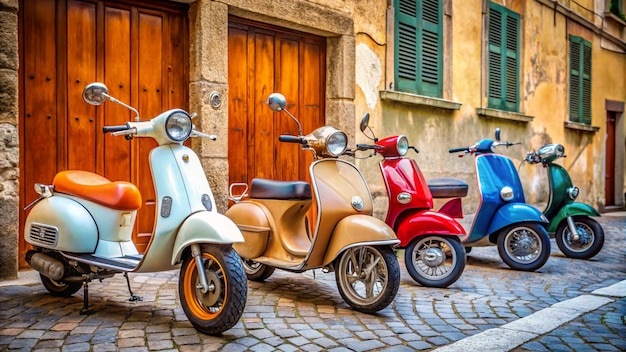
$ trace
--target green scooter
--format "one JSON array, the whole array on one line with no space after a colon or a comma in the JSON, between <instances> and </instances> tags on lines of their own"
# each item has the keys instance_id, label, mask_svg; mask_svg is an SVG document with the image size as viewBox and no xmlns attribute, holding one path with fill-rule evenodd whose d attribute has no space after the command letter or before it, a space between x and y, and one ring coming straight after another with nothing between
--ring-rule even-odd
<instances>
[{"instance_id":1,"label":"green scooter","mask_svg":"<svg viewBox=\"0 0 626 352\"><path fill-rule=\"evenodd\" d=\"M554 237L559 248L567 257L577 259L589 259L596 255L602 248L604 241L604 231L598 222L591 218L600 216L599 212L590 205L574 201L579 196L579 189L573 185L567 170L562 166L553 162L565 156L565 147L560 144L546 144L535 152L528 152L522 163L527 162L531 164L541 164L548 170L549 190L550 190L548 204L543 212L550 222L546 226L547 232Z\"/></svg>"}]
</instances>

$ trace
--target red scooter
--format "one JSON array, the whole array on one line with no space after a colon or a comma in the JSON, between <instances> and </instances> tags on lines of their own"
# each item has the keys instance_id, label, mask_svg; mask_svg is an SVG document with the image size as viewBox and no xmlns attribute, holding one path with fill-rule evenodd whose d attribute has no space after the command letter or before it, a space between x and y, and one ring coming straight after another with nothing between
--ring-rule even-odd
<instances>
[{"instance_id":1,"label":"red scooter","mask_svg":"<svg viewBox=\"0 0 626 352\"><path fill-rule=\"evenodd\" d=\"M380 163L380 167L386 186L389 203L389 207L385 222L394 229L400 242L400 247L405 248L405 265L412 278L423 286L444 288L455 282L461 276L466 264L466 255L461 238L466 235L464 228L453 217L462 217L462 208L447 206L437 211L433 211L433 197L442 198L463 197L467 195L468 185L462 180L446 178L430 180L429 185L414 160L404 157L409 149L418 150L413 146L409 146L406 136L392 136L378 140L369 126L369 112L361 120L360 129L374 144L357 144L357 151L373 150L366 158L379 154L383 157ZM371 136L364 132L370 130Z\"/></svg>"}]
</instances>

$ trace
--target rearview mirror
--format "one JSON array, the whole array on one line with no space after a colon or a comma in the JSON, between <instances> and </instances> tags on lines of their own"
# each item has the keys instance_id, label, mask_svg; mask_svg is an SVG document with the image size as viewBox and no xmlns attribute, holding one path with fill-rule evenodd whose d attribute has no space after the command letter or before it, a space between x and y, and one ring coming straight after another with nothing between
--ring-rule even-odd
<instances>
[{"instance_id":1,"label":"rearview mirror","mask_svg":"<svg viewBox=\"0 0 626 352\"><path fill-rule=\"evenodd\" d=\"M369 112L368 112L364 114L360 123L360 131L363 132L368 128L369 120L370 116Z\"/></svg>"},{"instance_id":2,"label":"rearview mirror","mask_svg":"<svg viewBox=\"0 0 626 352\"><path fill-rule=\"evenodd\" d=\"M284 110L286 106L286 100L285 96L279 93L273 93L269 95L267 102L268 105L272 111L279 112Z\"/></svg>"},{"instance_id":3,"label":"rearview mirror","mask_svg":"<svg viewBox=\"0 0 626 352\"><path fill-rule=\"evenodd\" d=\"M100 105L106 101L108 97L108 88L104 84L99 82L88 84L83 91L83 99L88 103L92 105Z\"/></svg>"},{"instance_id":4,"label":"rearview mirror","mask_svg":"<svg viewBox=\"0 0 626 352\"><path fill-rule=\"evenodd\" d=\"M500 128L496 128L495 133L495 137L496 141L500 141Z\"/></svg>"}]
</instances>

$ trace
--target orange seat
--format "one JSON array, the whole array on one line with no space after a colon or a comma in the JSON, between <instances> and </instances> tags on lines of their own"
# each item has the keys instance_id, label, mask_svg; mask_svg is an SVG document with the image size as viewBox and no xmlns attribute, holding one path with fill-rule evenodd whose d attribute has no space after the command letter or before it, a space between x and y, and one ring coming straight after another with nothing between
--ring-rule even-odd
<instances>
[{"instance_id":1,"label":"orange seat","mask_svg":"<svg viewBox=\"0 0 626 352\"><path fill-rule=\"evenodd\" d=\"M75 170L68 170L57 173L53 181L55 191L72 195L118 210L128 210L126 211L138 210L141 206L142 201L140 192L134 184L123 181L119 181L113 182L102 176L91 172Z\"/></svg>"}]
</instances>

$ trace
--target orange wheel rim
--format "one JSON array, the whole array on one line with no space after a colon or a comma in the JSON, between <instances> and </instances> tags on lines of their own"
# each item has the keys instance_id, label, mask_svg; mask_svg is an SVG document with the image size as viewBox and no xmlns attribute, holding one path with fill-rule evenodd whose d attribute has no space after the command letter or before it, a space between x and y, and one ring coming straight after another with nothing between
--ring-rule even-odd
<instances>
[{"instance_id":1,"label":"orange wheel rim","mask_svg":"<svg viewBox=\"0 0 626 352\"><path fill-rule=\"evenodd\" d=\"M201 289L196 287L200 285L198 275L196 262L190 264L185 272L183 280L184 290L184 294L190 310L193 315L202 320L208 320L216 318L224 308L224 304L229 294L227 282L224 268L214 256L208 253L202 253L203 263L210 287L214 284L213 292L202 293ZM216 301L209 306L205 305L205 301Z\"/></svg>"}]
</instances>

